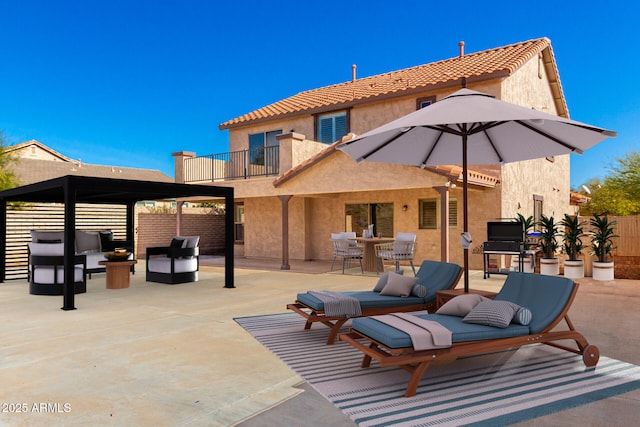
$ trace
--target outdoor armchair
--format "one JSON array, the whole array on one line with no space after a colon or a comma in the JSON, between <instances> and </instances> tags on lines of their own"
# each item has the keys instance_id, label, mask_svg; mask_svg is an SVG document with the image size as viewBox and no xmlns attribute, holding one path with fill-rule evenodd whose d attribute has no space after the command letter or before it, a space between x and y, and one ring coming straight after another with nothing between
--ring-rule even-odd
<instances>
[{"instance_id":1,"label":"outdoor armchair","mask_svg":"<svg viewBox=\"0 0 640 427\"><path fill-rule=\"evenodd\" d=\"M414 274L417 275L413 261L415 253L416 243L416 234L412 233L404 233L398 232L394 242L376 244L375 247L376 255L379 259L379 265L384 271L384 261L389 260L395 262L396 267L396 271L400 271L400 261L409 261Z\"/></svg>"},{"instance_id":2,"label":"outdoor armchair","mask_svg":"<svg viewBox=\"0 0 640 427\"><path fill-rule=\"evenodd\" d=\"M177 284L198 281L199 259L199 236L175 236L169 247L149 247L146 251L146 280L152 282L156 282L168 284Z\"/></svg>"},{"instance_id":3,"label":"outdoor armchair","mask_svg":"<svg viewBox=\"0 0 640 427\"><path fill-rule=\"evenodd\" d=\"M344 275L345 264L350 264L352 260L356 260L360 263L361 272L364 273L362 262L364 251L363 247L356 242L355 237L355 233L349 233L345 232L341 233L331 233L332 240L333 258L331 268L332 271L336 258L342 258L342 272Z\"/></svg>"},{"instance_id":4,"label":"outdoor armchair","mask_svg":"<svg viewBox=\"0 0 640 427\"><path fill-rule=\"evenodd\" d=\"M33 295L63 295L64 289L64 243L28 243L29 261L28 269L29 281L29 292ZM86 293L86 255L74 255L74 294Z\"/></svg>"}]
</instances>

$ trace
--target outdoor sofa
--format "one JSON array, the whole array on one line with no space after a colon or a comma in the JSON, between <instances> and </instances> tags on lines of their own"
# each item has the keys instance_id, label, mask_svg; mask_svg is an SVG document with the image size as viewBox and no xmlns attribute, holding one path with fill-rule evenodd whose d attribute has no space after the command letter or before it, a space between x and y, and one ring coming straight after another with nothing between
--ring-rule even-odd
<instances>
[{"instance_id":1,"label":"outdoor sofa","mask_svg":"<svg viewBox=\"0 0 640 427\"><path fill-rule=\"evenodd\" d=\"M75 230L75 239L74 246L76 255L86 255L86 264L85 271L90 277L92 273L106 272L106 268L98 263L107 260L105 254L112 252L117 248L124 248L133 253L132 242L124 240L114 240L114 236L112 230L106 229L101 231L79 230ZM49 231L31 230L32 243L47 244L64 243L64 231ZM133 254L128 258L133 259ZM132 272L134 272L134 267L132 266Z\"/></svg>"},{"instance_id":2,"label":"outdoor sofa","mask_svg":"<svg viewBox=\"0 0 640 427\"><path fill-rule=\"evenodd\" d=\"M30 294L37 295L63 295L64 285L64 231L47 231L31 230L32 242L28 243L28 277L30 285ZM131 243L121 240L114 240L112 230L93 231L76 230L74 246L74 294L86 292L86 278L93 273L104 272L106 267L100 265L99 261L107 261L105 254L112 251L117 247L124 247L131 250Z\"/></svg>"},{"instance_id":3,"label":"outdoor sofa","mask_svg":"<svg viewBox=\"0 0 640 427\"><path fill-rule=\"evenodd\" d=\"M466 314L467 308L456 307L458 296L449 301L457 315L433 314L419 314L416 318L435 322L451 332L450 344L442 347L416 350L410 334L402 327L398 328L374 317L354 319L350 331L339 335L339 339L353 346L364 354L361 366L367 368L373 359L377 360L381 367L398 366L411 373L405 393L406 397L415 396L421 378L431 363L463 356L513 348L531 344L546 344L581 355L586 366L595 366L599 359L598 347L589 344L584 336L576 331L567 314L579 286L568 278L527 273L511 272L508 276L503 287L494 300L481 301ZM495 323L504 314L503 309L511 304L505 302L515 303L519 310L500 327L486 325ZM568 329L552 331L562 320L566 321ZM575 342L575 348L558 342L567 340ZM528 311L528 315L518 320L515 314ZM462 320L469 317L473 324Z\"/></svg>"},{"instance_id":4,"label":"outdoor sofa","mask_svg":"<svg viewBox=\"0 0 640 427\"><path fill-rule=\"evenodd\" d=\"M406 312L433 309L435 304L436 291L455 288L462 275L462 268L456 264L436 261L424 260L421 265L415 277L407 278L414 280L417 287L412 288L412 293L408 296L385 295L381 290L390 278L395 279L393 271L381 276L373 291L363 291L341 292L343 294L357 299L360 304L361 316L369 316L397 312ZM326 344L333 344L340 329L352 316L336 315L327 315L324 302L308 292L298 294L295 302L287 305L287 309L294 311L306 319L305 329L309 329L313 323L319 322L331 328ZM420 287L425 287L419 292L413 292Z\"/></svg>"}]
</instances>

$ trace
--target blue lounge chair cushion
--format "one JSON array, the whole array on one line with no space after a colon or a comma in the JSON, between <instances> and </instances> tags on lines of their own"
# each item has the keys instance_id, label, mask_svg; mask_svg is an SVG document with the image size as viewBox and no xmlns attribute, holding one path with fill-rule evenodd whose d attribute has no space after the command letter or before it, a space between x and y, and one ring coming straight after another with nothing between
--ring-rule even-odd
<instances>
[{"instance_id":1,"label":"blue lounge chair cushion","mask_svg":"<svg viewBox=\"0 0 640 427\"><path fill-rule=\"evenodd\" d=\"M543 330L562 313L575 286L573 280L559 276L551 276L528 273L510 272L503 287L494 300L506 300L527 308L532 312L531 321L528 325L532 333L537 333Z\"/></svg>"},{"instance_id":2,"label":"blue lounge chair cushion","mask_svg":"<svg viewBox=\"0 0 640 427\"><path fill-rule=\"evenodd\" d=\"M459 275L462 268L457 264L426 260L422 262L422 263L416 275L419 278L417 284L424 285L427 289L427 293L424 298L426 302L431 301L435 299L435 295L438 290L450 289L453 283Z\"/></svg>"},{"instance_id":3,"label":"blue lounge chair cushion","mask_svg":"<svg viewBox=\"0 0 640 427\"><path fill-rule=\"evenodd\" d=\"M428 303L434 300L436 291L450 288L460 273L461 267L457 264L426 260L422 263L416 275L418 279L410 297L385 296L373 291L344 292L344 294L360 299L362 308L383 308L387 307L416 305ZM315 310L324 310L324 304L318 299L306 293L298 293L296 300L310 307ZM418 284L423 286L427 289L417 289ZM420 298L415 295L425 294Z\"/></svg>"},{"instance_id":4,"label":"blue lounge chair cushion","mask_svg":"<svg viewBox=\"0 0 640 427\"><path fill-rule=\"evenodd\" d=\"M520 336L529 334L529 327L512 323L506 329L483 325L463 323L461 317L435 314L428 314L426 315L418 315L418 317L428 320L436 321L452 332L452 343L482 340L487 340ZM377 321L374 316L366 318L357 318L352 320L352 328L364 334L374 340L381 343L390 348L399 348L412 347L412 342L410 336L406 333L384 323Z\"/></svg>"},{"instance_id":5,"label":"blue lounge chair cushion","mask_svg":"<svg viewBox=\"0 0 640 427\"><path fill-rule=\"evenodd\" d=\"M342 292L346 295L356 298L360 301L361 308L379 308L403 306L424 304L424 298L412 296L406 297L390 296L380 295L380 293L372 291L357 291L353 292ZM324 303L317 298L307 293L299 293L297 296L297 300L315 310L324 310Z\"/></svg>"},{"instance_id":6,"label":"blue lounge chair cushion","mask_svg":"<svg viewBox=\"0 0 640 427\"><path fill-rule=\"evenodd\" d=\"M463 323L462 317L434 314L418 315L425 319L437 321L452 332L452 343L481 340L499 339L532 334L540 332L552 324L558 318L567 305L575 285L572 280L558 276L550 276L516 272L511 272L507 278L503 287L494 300L499 300L509 301L527 308L531 313L531 320L528 326L519 324L513 320L505 329L491 326ZM405 333L372 318L358 318L352 320L352 328L375 340L391 348L412 347L410 336Z\"/></svg>"}]
</instances>

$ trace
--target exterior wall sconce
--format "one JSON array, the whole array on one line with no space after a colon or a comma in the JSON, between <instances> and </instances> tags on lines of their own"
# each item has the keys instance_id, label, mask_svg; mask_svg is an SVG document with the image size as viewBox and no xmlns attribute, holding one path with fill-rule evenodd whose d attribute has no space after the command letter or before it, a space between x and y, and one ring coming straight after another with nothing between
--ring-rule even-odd
<instances>
[{"instance_id":1,"label":"exterior wall sconce","mask_svg":"<svg viewBox=\"0 0 640 427\"><path fill-rule=\"evenodd\" d=\"M402 207L402 211L406 212L408 210L408 206L407 205L403 205Z\"/></svg>"}]
</instances>

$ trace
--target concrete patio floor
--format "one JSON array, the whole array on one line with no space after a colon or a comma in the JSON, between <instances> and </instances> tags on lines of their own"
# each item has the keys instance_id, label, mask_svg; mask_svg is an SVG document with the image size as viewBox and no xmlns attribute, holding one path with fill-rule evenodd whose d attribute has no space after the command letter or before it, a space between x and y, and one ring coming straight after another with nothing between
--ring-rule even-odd
<instances>
[{"instance_id":1,"label":"concrete patio floor","mask_svg":"<svg viewBox=\"0 0 640 427\"><path fill-rule=\"evenodd\" d=\"M310 387L240 327L232 318L285 312L285 305L294 300L296 293L314 289L345 290L370 289L377 280L375 275L343 274L338 269L328 274L330 263L292 263L290 271L280 271L277 262L236 262L235 289L224 289L223 270L214 259L203 259L199 282L172 286L145 282L144 263L139 263L129 289L109 290L105 288L105 274L96 274L88 283L88 292L75 297L76 311L61 311L62 297L29 296L27 281L10 281L0 284L0 326L2 341L0 352L1 407L0 426L230 426L353 426L352 422ZM573 323L603 355L640 365L640 310L640 281L622 280L600 283L584 278L570 313ZM522 423L527 426L569 426L634 425L640 415L640 390ZM481 272L471 272L471 287L497 291L506 277L497 275L483 281Z\"/></svg>"}]
</instances>

